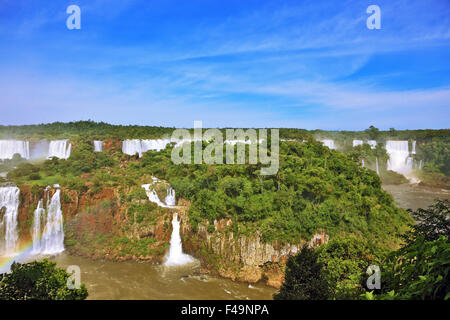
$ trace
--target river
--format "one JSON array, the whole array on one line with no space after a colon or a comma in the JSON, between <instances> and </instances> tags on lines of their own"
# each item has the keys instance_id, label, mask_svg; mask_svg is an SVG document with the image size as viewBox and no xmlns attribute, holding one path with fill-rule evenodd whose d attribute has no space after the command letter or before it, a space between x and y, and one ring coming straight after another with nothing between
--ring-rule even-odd
<instances>
[{"instance_id":1,"label":"river","mask_svg":"<svg viewBox=\"0 0 450 320\"><path fill-rule=\"evenodd\" d=\"M86 285L89 293L88 299L185 299L203 300L214 299L222 300L247 299L251 300L260 299L271 299L276 290L262 284L250 285L208 275L200 274L200 266L198 262L176 267L167 267L160 265L127 261L123 262L102 261L69 255L64 253L52 258L61 267L66 268L70 265L78 265L81 270L81 282Z\"/></svg>"},{"instance_id":2,"label":"river","mask_svg":"<svg viewBox=\"0 0 450 320\"><path fill-rule=\"evenodd\" d=\"M450 200L450 190L440 189L436 188L424 187L418 185L412 184L401 184L399 185L382 185L383 189L393 196L396 205L402 208L415 210L419 208L426 208L433 203L435 199L445 199Z\"/></svg>"}]
</instances>

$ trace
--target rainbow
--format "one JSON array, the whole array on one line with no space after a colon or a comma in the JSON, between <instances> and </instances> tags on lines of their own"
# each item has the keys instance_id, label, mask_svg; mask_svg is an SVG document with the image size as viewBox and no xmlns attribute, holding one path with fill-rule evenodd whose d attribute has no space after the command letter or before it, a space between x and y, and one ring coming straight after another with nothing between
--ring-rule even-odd
<instances>
[{"instance_id":1,"label":"rainbow","mask_svg":"<svg viewBox=\"0 0 450 320\"><path fill-rule=\"evenodd\" d=\"M9 272L12 264L15 262L27 262L31 260L36 260L31 258L41 257L45 254L36 254L32 253L33 247L33 240L26 242L19 246L19 250L12 256L0 256L0 274L3 273Z\"/></svg>"}]
</instances>

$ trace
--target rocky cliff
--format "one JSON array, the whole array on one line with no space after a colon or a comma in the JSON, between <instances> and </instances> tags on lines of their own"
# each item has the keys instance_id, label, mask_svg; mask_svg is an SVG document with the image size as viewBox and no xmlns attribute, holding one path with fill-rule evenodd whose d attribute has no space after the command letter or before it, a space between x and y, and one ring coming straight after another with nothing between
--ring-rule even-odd
<instances>
[{"instance_id":1,"label":"rocky cliff","mask_svg":"<svg viewBox=\"0 0 450 320\"><path fill-rule=\"evenodd\" d=\"M232 223L231 219L226 220L214 221L214 232L208 232L208 222L199 225L195 233L188 221L188 216L185 210L180 210L181 224L181 233L183 240L184 251L200 259L206 271L214 273L226 278L234 280L252 283L263 281L268 285L277 288L279 288L284 280L284 267L289 256L296 254L305 243L289 244L281 244L277 242L267 243L263 242L259 233L254 234L250 236L242 235L236 236L231 229ZM316 234L310 241L308 245L313 246L319 245L328 241L328 236L323 232ZM184 203L186 209L188 204Z\"/></svg>"}]
</instances>

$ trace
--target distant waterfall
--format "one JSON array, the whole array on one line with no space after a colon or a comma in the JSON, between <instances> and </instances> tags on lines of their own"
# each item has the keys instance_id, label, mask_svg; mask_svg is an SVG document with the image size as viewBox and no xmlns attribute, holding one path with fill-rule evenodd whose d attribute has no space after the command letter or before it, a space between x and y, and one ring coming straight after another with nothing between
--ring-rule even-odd
<instances>
[{"instance_id":1,"label":"distant waterfall","mask_svg":"<svg viewBox=\"0 0 450 320\"><path fill-rule=\"evenodd\" d=\"M363 143L363 141L361 140L353 140L353 147L360 145L364 144Z\"/></svg>"},{"instance_id":2,"label":"distant waterfall","mask_svg":"<svg viewBox=\"0 0 450 320\"><path fill-rule=\"evenodd\" d=\"M48 192L47 195L47 200L46 209L43 208L43 199L40 200L34 214L34 219L32 232L33 242L32 254L55 254L64 251L64 242L63 219L60 201L60 190L58 189L51 198Z\"/></svg>"},{"instance_id":3,"label":"distant waterfall","mask_svg":"<svg viewBox=\"0 0 450 320\"><path fill-rule=\"evenodd\" d=\"M0 214L0 256L11 256L15 254L18 243L18 217L19 197L20 191L18 187L12 186L10 187L0 187L0 212L3 214Z\"/></svg>"},{"instance_id":4,"label":"distant waterfall","mask_svg":"<svg viewBox=\"0 0 450 320\"><path fill-rule=\"evenodd\" d=\"M142 140L141 143L142 147L142 152L145 152L151 150L156 151L160 151L166 148L167 146L171 141L170 139L150 139L148 140Z\"/></svg>"},{"instance_id":5,"label":"distant waterfall","mask_svg":"<svg viewBox=\"0 0 450 320\"><path fill-rule=\"evenodd\" d=\"M323 145L331 149L336 149L336 147L334 141L335 140L329 139L325 139L321 140L318 140L323 143Z\"/></svg>"},{"instance_id":6,"label":"distant waterfall","mask_svg":"<svg viewBox=\"0 0 450 320\"><path fill-rule=\"evenodd\" d=\"M378 157L376 157L376 172L379 176L380 174L378 161Z\"/></svg>"},{"instance_id":7,"label":"distant waterfall","mask_svg":"<svg viewBox=\"0 0 450 320\"><path fill-rule=\"evenodd\" d=\"M14 154L20 154L21 157L25 159L29 159L30 157L29 146L29 142L27 141L15 140L0 140L0 160L11 159L13 158Z\"/></svg>"},{"instance_id":8,"label":"distant waterfall","mask_svg":"<svg viewBox=\"0 0 450 320\"><path fill-rule=\"evenodd\" d=\"M386 144L386 150L390 158L387 163L387 169L397 172L406 176L411 173L412 169L412 159L409 155L409 146L408 141L394 141L388 140Z\"/></svg>"},{"instance_id":9,"label":"distant waterfall","mask_svg":"<svg viewBox=\"0 0 450 320\"><path fill-rule=\"evenodd\" d=\"M412 155L416 154L416 141L413 141L412 144L412 150L411 154L414 154Z\"/></svg>"},{"instance_id":10,"label":"distant waterfall","mask_svg":"<svg viewBox=\"0 0 450 320\"><path fill-rule=\"evenodd\" d=\"M68 142L70 141L66 139L64 140L57 140L51 141L49 147L48 158L50 159L54 157L61 159L67 159L70 157L71 151L71 144Z\"/></svg>"},{"instance_id":11,"label":"distant waterfall","mask_svg":"<svg viewBox=\"0 0 450 320\"><path fill-rule=\"evenodd\" d=\"M124 140L122 143L122 152L131 156L133 156L137 154L140 156L138 157L142 157L142 152L141 141L138 139L134 139L132 140Z\"/></svg>"},{"instance_id":12,"label":"distant waterfall","mask_svg":"<svg viewBox=\"0 0 450 320\"><path fill-rule=\"evenodd\" d=\"M182 252L182 244L180 234L180 222L178 221L178 217L177 213L173 213L172 226L173 228L170 243L169 253L165 265L168 266L180 265L188 263L193 262L193 258L190 256Z\"/></svg>"},{"instance_id":13,"label":"distant waterfall","mask_svg":"<svg viewBox=\"0 0 450 320\"><path fill-rule=\"evenodd\" d=\"M160 151L166 148L171 141L170 139L150 139L144 140L134 139L132 140L124 140L122 143L122 151L124 154L133 155L138 154L141 158L143 153L150 150L155 151Z\"/></svg>"},{"instance_id":14,"label":"distant waterfall","mask_svg":"<svg viewBox=\"0 0 450 320\"><path fill-rule=\"evenodd\" d=\"M365 163L363 158L362 161L362 167L365 167Z\"/></svg>"},{"instance_id":15,"label":"distant waterfall","mask_svg":"<svg viewBox=\"0 0 450 320\"><path fill-rule=\"evenodd\" d=\"M370 145L371 149L375 149L376 148L376 144L377 144L376 140L369 140L365 142L362 140L353 140L353 147L360 145L363 145L363 143L366 143Z\"/></svg>"},{"instance_id":16,"label":"distant waterfall","mask_svg":"<svg viewBox=\"0 0 450 320\"><path fill-rule=\"evenodd\" d=\"M94 152L102 152L102 141L94 141Z\"/></svg>"}]
</instances>

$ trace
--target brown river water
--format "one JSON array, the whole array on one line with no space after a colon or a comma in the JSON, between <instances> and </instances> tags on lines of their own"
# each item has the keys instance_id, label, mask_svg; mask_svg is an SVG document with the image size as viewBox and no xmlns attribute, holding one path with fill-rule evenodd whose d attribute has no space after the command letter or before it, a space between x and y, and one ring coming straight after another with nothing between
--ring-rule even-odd
<instances>
[{"instance_id":1,"label":"brown river water","mask_svg":"<svg viewBox=\"0 0 450 320\"><path fill-rule=\"evenodd\" d=\"M120 262L93 260L63 253L49 259L56 261L58 266L66 268L70 265L76 265L80 267L81 273L81 282L87 286L89 294L88 299L202 299L218 299L222 300L233 299L271 299L276 290L263 284L250 285L208 275L200 274L200 266L198 262L176 267L167 267L155 264L132 262ZM384 185L383 188L392 195L396 203L400 207L407 209L425 208L433 202L435 198L450 199L450 191L427 188L406 184L402 185Z\"/></svg>"}]
</instances>

